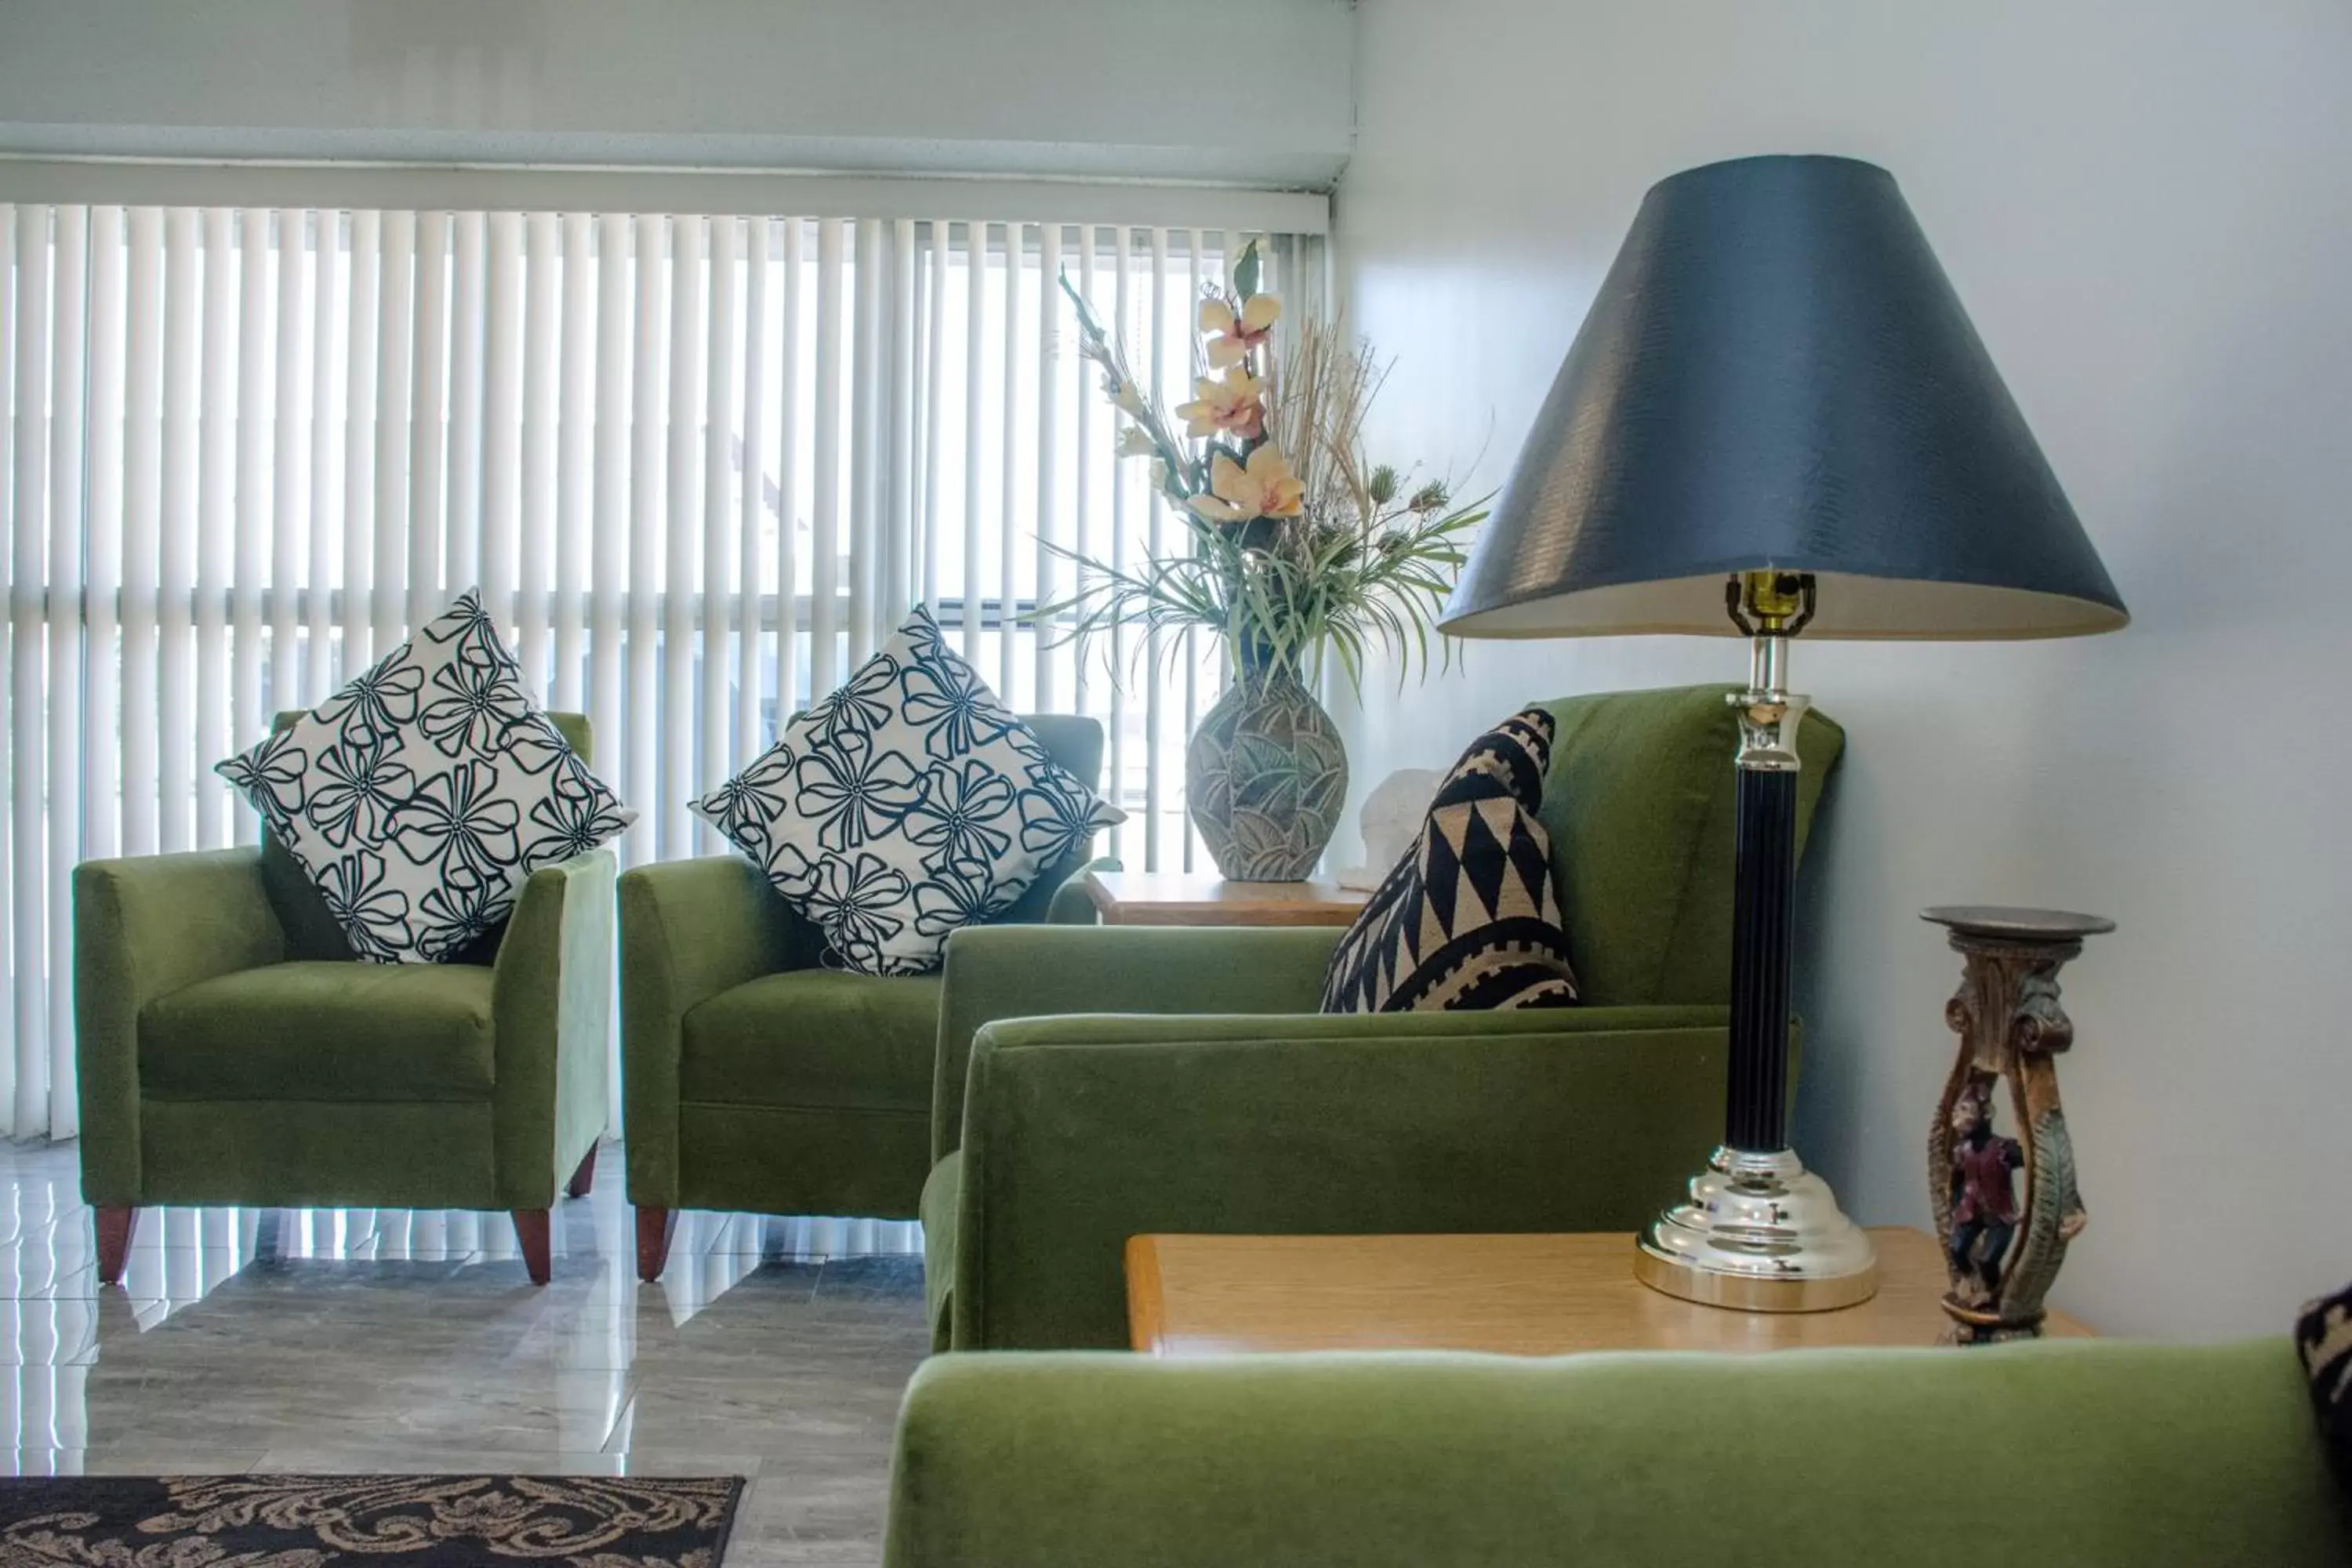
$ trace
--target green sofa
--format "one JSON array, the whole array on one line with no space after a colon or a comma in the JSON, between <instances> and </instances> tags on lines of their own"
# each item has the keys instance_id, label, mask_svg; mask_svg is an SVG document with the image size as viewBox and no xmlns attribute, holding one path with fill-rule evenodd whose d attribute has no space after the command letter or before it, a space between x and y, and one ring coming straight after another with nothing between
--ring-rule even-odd
<instances>
[{"instance_id":1,"label":"green sofa","mask_svg":"<svg viewBox=\"0 0 2352 1568\"><path fill-rule=\"evenodd\" d=\"M604 849L531 874L500 937L468 963L362 963L299 865L272 837L260 847L84 862L74 870L75 980L83 1194L95 1210L100 1281L119 1282L139 1206L157 1205L353 1205L511 1211L530 1279L544 1284L551 1271L549 1212L560 1184L574 1196L586 1192L607 1110L614 857ZM583 757L592 739L583 715L550 715Z\"/></svg>"},{"instance_id":2,"label":"green sofa","mask_svg":"<svg viewBox=\"0 0 2352 1568\"><path fill-rule=\"evenodd\" d=\"M1122 1247L1137 1233L1533 1232L1636 1228L1721 1140L1727 1064L1735 721L1722 686L1584 696L1549 705L1559 724L1545 805L1567 931L1587 1006L1521 1013L1321 1016L1316 1010L1336 929L980 928L959 932L949 946L931 1118L932 1172L921 1198L934 1343L944 1349L1076 1349L1125 1344ZM1801 731L1801 841L1843 748L1843 731L1816 713Z\"/></svg>"},{"instance_id":3,"label":"green sofa","mask_svg":"<svg viewBox=\"0 0 2352 1568\"><path fill-rule=\"evenodd\" d=\"M2200 1348L2079 1341L1956 1350L1784 1352L1746 1358L1653 1353L1528 1361L1456 1354L1244 1357L1190 1363L1082 1353L935 1357L909 1384L898 1425L884 1558L886 1568L1574 1568L1627 1564L1806 1568L1890 1563L1911 1568L2342 1568L2352 1562L2352 1521L2325 1465L2294 1346L2284 1339Z\"/></svg>"},{"instance_id":4,"label":"green sofa","mask_svg":"<svg viewBox=\"0 0 2352 1568\"><path fill-rule=\"evenodd\" d=\"M930 1164L929 1131L941 982L938 975L873 978L822 966L823 938L742 856L692 858L632 868L619 879L622 1052L628 1195L637 1213L639 1275L658 1279L678 1208L913 1219ZM1091 785L1100 779L1101 726L1086 717L1029 716L1025 720L1057 763ZM1046 872L1000 920L1028 923L1050 919L1086 859L1082 851Z\"/></svg>"}]
</instances>

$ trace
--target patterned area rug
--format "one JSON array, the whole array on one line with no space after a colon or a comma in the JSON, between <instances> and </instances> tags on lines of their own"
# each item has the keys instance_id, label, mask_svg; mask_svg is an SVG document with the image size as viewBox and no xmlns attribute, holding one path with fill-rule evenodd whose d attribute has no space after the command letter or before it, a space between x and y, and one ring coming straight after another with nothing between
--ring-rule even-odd
<instances>
[{"instance_id":1,"label":"patterned area rug","mask_svg":"<svg viewBox=\"0 0 2352 1568\"><path fill-rule=\"evenodd\" d=\"M745 1483L740 1478L677 1479L490 1476L247 1476L0 1479L0 1568L312 1568L354 1557L397 1560L397 1568L463 1568L499 1562L560 1562L582 1568L718 1568Z\"/></svg>"}]
</instances>

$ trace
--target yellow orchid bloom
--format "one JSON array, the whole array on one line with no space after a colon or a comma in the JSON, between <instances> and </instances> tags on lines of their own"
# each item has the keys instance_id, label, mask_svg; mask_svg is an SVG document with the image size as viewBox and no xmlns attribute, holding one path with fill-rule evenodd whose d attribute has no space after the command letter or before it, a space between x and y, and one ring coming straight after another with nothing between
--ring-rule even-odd
<instances>
[{"instance_id":1,"label":"yellow orchid bloom","mask_svg":"<svg viewBox=\"0 0 2352 1568\"><path fill-rule=\"evenodd\" d=\"M1284 456L1270 443L1259 445L1250 455L1244 467L1221 452L1213 458L1211 469L1211 494L1192 496L1187 504L1197 515L1215 522L1238 522L1255 519L1297 516L1303 505L1303 484L1292 472Z\"/></svg>"},{"instance_id":2,"label":"yellow orchid bloom","mask_svg":"<svg viewBox=\"0 0 2352 1568\"><path fill-rule=\"evenodd\" d=\"M1210 364L1222 369L1241 363L1252 350L1267 341L1282 309L1277 296L1258 293L1246 300L1238 316L1224 300L1212 298L1202 300L1198 316L1200 331L1210 338L1206 351Z\"/></svg>"},{"instance_id":3,"label":"yellow orchid bloom","mask_svg":"<svg viewBox=\"0 0 2352 1568\"><path fill-rule=\"evenodd\" d=\"M1217 378L1202 378L1196 381L1196 400L1179 405L1173 412L1187 422L1187 435L1197 439L1225 431L1244 441L1254 440L1263 432L1264 419L1260 382L1244 372Z\"/></svg>"}]
</instances>

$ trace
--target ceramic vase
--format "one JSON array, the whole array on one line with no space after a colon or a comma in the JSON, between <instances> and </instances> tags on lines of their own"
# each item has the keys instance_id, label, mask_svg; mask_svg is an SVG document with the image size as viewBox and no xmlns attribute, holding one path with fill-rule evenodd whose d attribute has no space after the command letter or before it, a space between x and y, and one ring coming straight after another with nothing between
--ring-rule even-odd
<instances>
[{"instance_id":1,"label":"ceramic vase","mask_svg":"<svg viewBox=\"0 0 2352 1568\"><path fill-rule=\"evenodd\" d=\"M1336 723L1288 664L1271 663L1243 668L1199 724L1186 749L1187 808L1221 875L1233 881L1286 881L1307 879L1335 831L1348 790L1348 759Z\"/></svg>"}]
</instances>

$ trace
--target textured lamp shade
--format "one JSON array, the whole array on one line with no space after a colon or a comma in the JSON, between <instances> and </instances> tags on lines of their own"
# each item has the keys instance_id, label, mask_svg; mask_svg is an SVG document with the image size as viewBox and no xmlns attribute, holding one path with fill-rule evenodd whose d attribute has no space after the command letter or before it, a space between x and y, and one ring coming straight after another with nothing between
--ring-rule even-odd
<instances>
[{"instance_id":1,"label":"textured lamp shade","mask_svg":"<svg viewBox=\"0 0 2352 1568\"><path fill-rule=\"evenodd\" d=\"M1563 364L1445 613L1444 630L1475 638L1664 632L1740 635L1725 613L1726 574L1765 568L1815 574L1820 596L1806 637L1955 639L2058 637L2116 629L2129 618L2114 586L1890 174L1874 165L1841 158L1770 156L1711 164L1670 177L1652 188Z\"/></svg>"}]
</instances>

